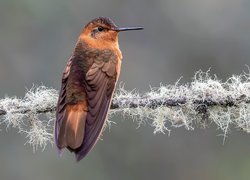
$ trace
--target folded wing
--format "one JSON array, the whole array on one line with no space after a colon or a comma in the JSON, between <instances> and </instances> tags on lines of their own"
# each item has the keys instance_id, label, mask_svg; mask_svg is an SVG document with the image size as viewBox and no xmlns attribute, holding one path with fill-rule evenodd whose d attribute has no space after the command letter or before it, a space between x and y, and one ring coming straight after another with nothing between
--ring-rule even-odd
<instances>
[{"instance_id":1,"label":"folded wing","mask_svg":"<svg viewBox=\"0 0 250 180\"><path fill-rule=\"evenodd\" d=\"M99 137L102 131L109 108L117 77L116 66L117 62L113 60L107 61L97 60L93 60L93 63L89 67L86 73L82 71L77 71L79 64L75 63L75 59L71 58L68 63L63 76L62 84L57 109L55 128L55 138L56 144L59 150L65 147L74 152L78 161L82 159L91 149L95 144ZM73 91L73 93L69 93L73 87L78 90ZM76 75L76 79L70 77ZM70 97L74 94L75 98ZM79 82L75 81L79 80Z\"/></svg>"}]
</instances>

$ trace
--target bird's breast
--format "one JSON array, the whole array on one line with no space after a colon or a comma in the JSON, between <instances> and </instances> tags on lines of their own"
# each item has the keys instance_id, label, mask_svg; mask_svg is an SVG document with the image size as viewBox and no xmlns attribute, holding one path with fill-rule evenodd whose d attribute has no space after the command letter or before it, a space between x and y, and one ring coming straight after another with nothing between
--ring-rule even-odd
<instances>
[{"instance_id":1,"label":"bird's breast","mask_svg":"<svg viewBox=\"0 0 250 180\"><path fill-rule=\"evenodd\" d=\"M67 98L70 104L71 103L86 99L84 88L84 82L87 81L87 74L91 74L90 70L95 71L99 69L104 72L111 77L115 77L117 82L119 77L121 68L121 60L122 56L119 48L111 49L101 49L93 48L89 47L86 43L78 43L74 52L72 63L68 79L67 87Z\"/></svg>"}]
</instances>

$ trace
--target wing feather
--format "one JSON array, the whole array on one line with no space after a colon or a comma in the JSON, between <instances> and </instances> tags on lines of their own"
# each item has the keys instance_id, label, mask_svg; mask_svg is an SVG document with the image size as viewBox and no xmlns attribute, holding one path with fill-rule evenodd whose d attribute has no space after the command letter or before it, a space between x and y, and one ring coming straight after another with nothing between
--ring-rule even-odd
<instances>
[{"instance_id":1,"label":"wing feather","mask_svg":"<svg viewBox=\"0 0 250 180\"><path fill-rule=\"evenodd\" d=\"M114 90L117 75L115 71L117 64L108 62L96 64L95 61L86 75L86 92L88 99L88 106L89 104L87 118L85 126L85 135L84 140L82 145L76 152L76 156L77 160L82 159L91 149L95 144L99 137L102 131L106 118L110 104L112 95ZM93 76L93 72L92 68L94 68L96 72L95 75L97 76ZM110 76L107 72L109 71L115 72ZM97 65L99 67L97 71L96 69Z\"/></svg>"},{"instance_id":2,"label":"wing feather","mask_svg":"<svg viewBox=\"0 0 250 180\"><path fill-rule=\"evenodd\" d=\"M117 65L116 61L109 61L93 60L85 74L80 68L79 70L79 61L84 61L84 59L79 59L72 57L68 62L63 75L62 84L58 102L55 126L55 141L58 148L60 150L65 147L74 152L78 161L82 159L91 149L97 141L102 131L107 115L115 85L117 78L116 65ZM72 88L76 88L75 92L70 92ZM74 75L79 79L73 79ZM69 99L75 96L78 98ZM77 71L77 76L73 73Z\"/></svg>"}]
</instances>

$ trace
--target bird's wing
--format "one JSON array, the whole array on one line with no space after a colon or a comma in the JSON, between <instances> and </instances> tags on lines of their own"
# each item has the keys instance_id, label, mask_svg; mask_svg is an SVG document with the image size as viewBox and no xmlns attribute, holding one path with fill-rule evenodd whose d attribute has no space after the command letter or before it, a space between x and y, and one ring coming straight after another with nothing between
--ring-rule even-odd
<instances>
[{"instance_id":1,"label":"bird's wing","mask_svg":"<svg viewBox=\"0 0 250 180\"><path fill-rule=\"evenodd\" d=\"M93 61L85 75L84 75L83 71L76 71L80 65L75 66L76 59L72 58L68 62L65 71L63 75L61 91L60 91L57 109L55 128L55 138L56 144L59 150L65 147L74 152L75 152L77 161L78 160L82 159L91 149L95 144L102 130L107 114L112 96L115 86L117 76L116 67L117 61L113 60L108 61L96 60ZM80 79L81 84L76 83L72 86L71 84L76 80L70 76L76 75L70 72L78 73L76 81ZM69 96L72 94L78 97L73 99ZM78 89L71 93L72 88Z\"/></svg>"},{"instance_id":2,"label":"bird's wing","mask_svg":"<svg viewBox=\"0 0 250 180\"><path fill-rule=\"evenodd\" d=\"M72 147L72 148L82 143L82 140L84 133L80 133L80 131L84 130L84 124L86 117L86 109L82 111L83 108L79 108L79 102L75 103L69 103L69 93L70 79L70 73L72 70L72 65L74 60L75 60L73 56L72 56L67 63L66 67L64 71L61 84L61 88L58 101L56 113L55 132L55 141L58 148L60 150L65 147ZM78 112L80 113L78 116ZM80 126L81 124L82 128ZM78 136L76 134L77 132Z\"/></svg>"},{"instance_id":3,"label":"bird's wing","mask_svg":"<svg viewBox=\"0 0 250 180\"><path fill-rule=\"evenodd\" d=\"M116 61L107 61L107 62L95 60L93 64L88 71L86 75L86 82L85 86L86 90L88 106L88 110L87 115L85 126L85 132L83 142L81 146L75 151L77 160L82 159L91 149L95 144L98 139L103 128L106 117L109 109L110 103L115 86L117 76L116 67Z\"/></svg>"}]
</instances>

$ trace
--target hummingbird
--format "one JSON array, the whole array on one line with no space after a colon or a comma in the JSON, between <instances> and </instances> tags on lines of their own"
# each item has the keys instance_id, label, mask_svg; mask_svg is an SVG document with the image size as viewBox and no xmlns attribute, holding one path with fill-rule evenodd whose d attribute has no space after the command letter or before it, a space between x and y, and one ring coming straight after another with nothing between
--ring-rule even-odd
<instances>
[{"instance_id":1,"label":"hummingbird","mask_svg":"<svg viewBox=\"0 0 250 180\"><path fill-rule=\"evenodd\" d=\"M54 133L55 133L55 144L60 153L65 148L74 153L77 161L83 159L94 146L98 140L103 130L112 99L112 98L120 73L122 58L122 54L119 48L118 39L118 32L134 30L142 30L142 27L126 27L120 28L110 19L106 17L99 17L89 22L83 29L79 37L74 50L68 61L62 77L61 86L56 112L56 117Z\"/></svg>"}]
</instances>

